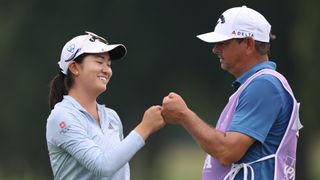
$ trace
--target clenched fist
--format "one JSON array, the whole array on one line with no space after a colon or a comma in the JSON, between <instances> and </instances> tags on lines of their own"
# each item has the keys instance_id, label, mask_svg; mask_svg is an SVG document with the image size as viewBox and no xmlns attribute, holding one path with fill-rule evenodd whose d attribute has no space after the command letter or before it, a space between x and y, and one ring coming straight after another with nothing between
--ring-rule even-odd
<instances>
[{"instance_id":1,"label":"clenched fist","mask_svg":"<svg viewBox=\"0 0 320 180\"><path fill-rule=\"evenodd\" d=\"M153 106L146 110L143 117L142 121L140 123L135 129L142 137L146 140L148 136L157 131L163 127L164 127L166 123L165 122L161 114L162 108L161 106L157 105L158 106Z\"/></svg>"},{"instance_id":2,"label":"clenched fist","mask_svg":"<svg viewBox=\"0 0 320 180\"><path fill-rule=\"evenodd\" d=\"M162 107L162 113L161 113L167 123L174 124L182 124L183 122L183 120L189 110L185 102L182 98L182 97L175 93L171 92L168 96L164 97Z\"/></svg>"}]
</instances>

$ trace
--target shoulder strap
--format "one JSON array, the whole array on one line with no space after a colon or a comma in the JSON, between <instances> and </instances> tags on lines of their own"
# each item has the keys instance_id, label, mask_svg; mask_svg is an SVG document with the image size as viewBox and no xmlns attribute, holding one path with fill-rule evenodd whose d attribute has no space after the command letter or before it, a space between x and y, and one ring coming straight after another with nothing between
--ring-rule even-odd
<instances>
[{"instance_id":1,"label":"shoulder strap","mask_svg":"<svg viewBox=\"0 0 320 180\"><path fill-rule=\"evenodd\" d=\"M251 76L241 85L237 91L243 91L250 83L253 79L263 74L269 74L274 76L278 79L279 79L283 86L293 98L294 96L292 90L285 77L281 74L274 70L270 69L262 69Z\"/></svg>"}]
</instances>

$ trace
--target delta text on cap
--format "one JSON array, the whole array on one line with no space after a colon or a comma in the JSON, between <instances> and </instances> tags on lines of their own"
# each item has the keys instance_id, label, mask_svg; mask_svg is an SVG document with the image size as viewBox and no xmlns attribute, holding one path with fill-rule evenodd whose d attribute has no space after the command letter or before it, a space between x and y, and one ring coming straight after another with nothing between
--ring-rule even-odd
<instances>
[{"instance_id":1,"label":"delta text on cap","mask_svg":"<svg viewBox=\"0 0 320 180\"><path fill-rule=\"evenodd\" d=\"M251 37L255 40L263 42L269 42L270 40L271 26L264 16L258 12L252 9L245 6L237 7L231 8L227 10L220 16L213 32L198 35L197 37L202 40L206 42L213 43L224 41L235 38L240 38Z\"/></svg>"}]
</instances>

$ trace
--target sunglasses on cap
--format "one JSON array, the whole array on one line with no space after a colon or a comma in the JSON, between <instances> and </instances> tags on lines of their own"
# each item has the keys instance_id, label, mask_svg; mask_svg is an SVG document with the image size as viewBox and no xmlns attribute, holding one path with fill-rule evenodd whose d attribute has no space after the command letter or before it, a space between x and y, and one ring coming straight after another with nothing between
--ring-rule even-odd
<instances>
[{"instance_id":1,"label":"sunglasses on cap","mask_svg":"<svg viewBox=\"0 0 320 180\"><path fill-rule=\"evenodd\" d=\"M84 32L88 35L89 41L94 42L97 40L105 44L109 44L107 40L106 39L102 37L97 35L94 33L87 31ZM68 62L74 59L74 58L77 54L82 48L84 43L87 39L85 39L83 43L67 60L64 61L67 62ZM71 46L70 48L72 48Z\"/></svg>"}]
</instances>

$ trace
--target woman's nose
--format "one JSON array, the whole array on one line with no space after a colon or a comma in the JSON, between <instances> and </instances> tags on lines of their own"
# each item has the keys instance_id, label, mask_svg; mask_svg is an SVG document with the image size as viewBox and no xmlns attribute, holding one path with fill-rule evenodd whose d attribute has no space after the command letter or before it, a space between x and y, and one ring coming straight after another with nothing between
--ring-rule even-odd
<instances>
[{"instance_id":1,"label":"woman's nose","mask_svg":"<svg viewBox=\"0 0 320 180\"><path fill-rule=\"evenodd\" d=\"M107 72L111 71L111 67L109 65L105 64L105 66L104 64L102 68L103 72Z\"/></svg>"}]
</instances>

